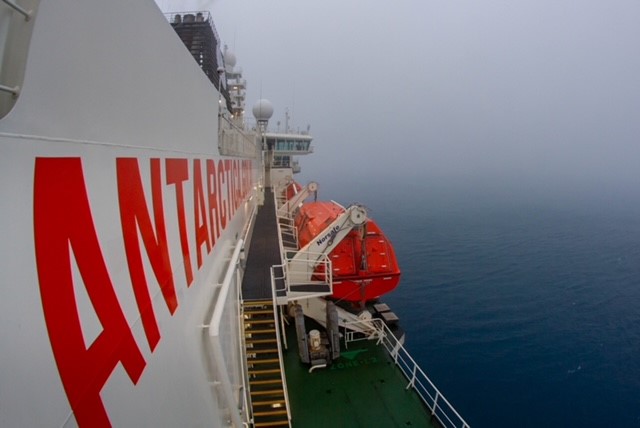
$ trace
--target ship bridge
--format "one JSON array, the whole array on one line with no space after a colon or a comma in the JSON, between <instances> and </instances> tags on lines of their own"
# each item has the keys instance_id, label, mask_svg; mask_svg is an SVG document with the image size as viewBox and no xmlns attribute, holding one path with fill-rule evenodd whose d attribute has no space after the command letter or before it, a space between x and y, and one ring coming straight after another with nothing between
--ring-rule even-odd
<instances>
[{"instance_id":1,"label":"ship bridge","mask_svg":"<svg viewBox=\"0 0 640 428\"><path fill-rule=\"evenodd\" d=\"M272 150L276 155L304 155L313 153L313 146L311 146L312 137L307 134L265 133L265 140L268 150Z\"/></svg>"},{"instance_id":2,"label":"ship bridge","mask_svg":"<svg viewBox=\"0 0 640 428\"><path fill-rule=\"evenodd\" d=\"M264 140L265 147L272 156L271 168L291 168L293 173L301 172L298 162L291 157L313 153L313 146L311 146L312 136L307 134L273 133L265 133Z\"/></svg>"}]
</instances>

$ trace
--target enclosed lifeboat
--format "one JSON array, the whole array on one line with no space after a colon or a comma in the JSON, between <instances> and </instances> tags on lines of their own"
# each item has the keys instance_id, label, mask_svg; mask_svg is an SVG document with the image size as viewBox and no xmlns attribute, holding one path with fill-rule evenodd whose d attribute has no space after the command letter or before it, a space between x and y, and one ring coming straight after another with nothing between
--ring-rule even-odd
<instances>
[{"instance_id":1,"label":"enclosed lifeboat","mask_svg":"<svg viewBox=\"0 0 640 428\"><path fill-rule=\"evenodd\" d=\"M396 288L400 279L400 272L393 247L376 223L370 219L362 227L352 230L333 250L329 255L332 264L333 276L333 299L362 303L374 300ZM346 210L335 202L320 201L316 202L305 203L299 210L295 218L295 225L298 235L298 241L301 248L314 239L339 216Z\"/></svg>"}]
</instances>

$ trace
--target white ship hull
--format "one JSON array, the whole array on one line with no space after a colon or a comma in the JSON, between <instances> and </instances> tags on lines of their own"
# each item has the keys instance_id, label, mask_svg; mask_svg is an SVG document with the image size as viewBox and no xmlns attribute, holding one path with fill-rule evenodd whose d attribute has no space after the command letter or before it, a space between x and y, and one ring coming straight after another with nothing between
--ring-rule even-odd
<instances>
[{"instance_id":1,"label":"white ship hull","mask_svg":"<svg viewBox=\"0 0 640 428\"><path fill-rule=\"evenodd\" d=\"M2 174L2 203L0 267L2 274L0 369L0 426L228 426L230 418L225 398L218 386L220 371L240 377L240 355L229 355L228 367L216 367L212 360L209 324L233 250L242 237L258 199L255 189L262 171L259 159L222 157L218 151L218 92L203 74L152 1L130 2L121 0L76 2L66 0L37 4L23 80L15 106L0 122L0 170ZM239 327L237 318L229 317L220 341L233 341ZM1 4L3 17L11 13Z\"/></svg>"}]
</instances>

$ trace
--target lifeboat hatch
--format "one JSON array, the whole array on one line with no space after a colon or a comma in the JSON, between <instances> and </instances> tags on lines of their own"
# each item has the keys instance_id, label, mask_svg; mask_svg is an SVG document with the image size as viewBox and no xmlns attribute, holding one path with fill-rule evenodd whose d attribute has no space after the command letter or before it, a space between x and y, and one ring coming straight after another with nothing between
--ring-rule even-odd
<instances>
[{"instance_id":1,"label":"lifeboat hatch","mask_svg":"<svg viewBox=\"0 0 640 428\"><path fill-rule=\"evenodd\" d=\"M387 245L386 241L379 236L367 236L365 239L365 246L368 264L368 271L372 273L381 273L390 272L392 268L389 257L388 245Z\"/></svg>"},{"instance_id":2,"label":"lifeboat hatch","mask_svg":"<svg viewBox=\"0 0 640 428\"><path fill-rule=\"evenodd\" d=\"M331 254L331 259L334 275L338 276L352 275L356 274L355 257L354 245L353 238L347 237L339 244Z\"/></svg>"}]
</instances>

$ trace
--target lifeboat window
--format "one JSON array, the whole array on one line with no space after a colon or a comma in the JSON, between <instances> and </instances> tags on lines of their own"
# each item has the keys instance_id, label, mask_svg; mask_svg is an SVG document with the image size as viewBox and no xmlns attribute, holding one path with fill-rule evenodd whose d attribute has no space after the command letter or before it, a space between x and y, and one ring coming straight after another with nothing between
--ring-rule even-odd
<instances>
[{"instance_id":1,"label":"lifeboat window","mask_svg":"<svg viewBox=\"0 0 640 428\"><path fill-rule=\"evenodd\" d=\"M36 13L40 0L15 0L11 1L3 0L0 3L0 118L4 117L13 107L18 99L23 82L27 55Z\"/></svg>"}]
</instances>

